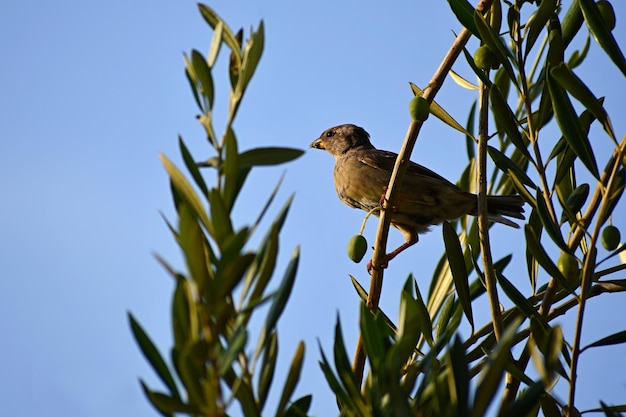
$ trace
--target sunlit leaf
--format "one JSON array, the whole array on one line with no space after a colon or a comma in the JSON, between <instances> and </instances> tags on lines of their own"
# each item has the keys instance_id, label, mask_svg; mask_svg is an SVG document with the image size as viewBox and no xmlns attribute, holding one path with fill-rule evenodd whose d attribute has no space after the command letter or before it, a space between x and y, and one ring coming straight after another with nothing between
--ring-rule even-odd
<instances>
[{"instance_id":1,"label":"sunlit leaf","mask_svg":"<svg viewBox=\"0 0 626 417\"><path fill-rule=\"evenodd\" d=\"M451 127L464 134L470 137L474 136L464 128L449 114L435 101L433 100L429 107L430 113ZM416 85L410 81L410 86L415 96L422 96L424 91Z\"/></svg>"}]
</instances>

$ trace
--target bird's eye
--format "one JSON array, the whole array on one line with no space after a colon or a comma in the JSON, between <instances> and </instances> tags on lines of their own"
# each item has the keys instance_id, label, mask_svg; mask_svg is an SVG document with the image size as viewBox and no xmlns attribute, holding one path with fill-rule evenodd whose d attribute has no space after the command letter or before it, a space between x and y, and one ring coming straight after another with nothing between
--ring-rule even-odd
<instances>
[{"instance_id":1,"label":"bird's eye","mask_svg":"<svg viewBox=\"0 0 626 417\"><path fill-rule=\"evenodd\" d=\"M334 136L335 132L333 131L327 131L326 133L326 137L330 137L329 138L333 136Z\"/></svg>"}]
</instances>

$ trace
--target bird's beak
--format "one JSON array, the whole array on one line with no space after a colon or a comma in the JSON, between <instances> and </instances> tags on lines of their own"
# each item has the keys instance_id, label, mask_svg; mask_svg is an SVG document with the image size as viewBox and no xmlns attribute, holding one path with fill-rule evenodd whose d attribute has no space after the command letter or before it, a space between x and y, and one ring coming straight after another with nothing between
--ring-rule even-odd
<instances>
[{"instance_id":1,"label":"bird's beak","mask_svg":"<svg viewBox=\"0 0 626 417\"><path fill-rule=\"evenodd\" d=\"M321 138L318 138L310 144L310 148L321 149L325 149L324 143L323 142Z\"/></svg>"}]
</instances>

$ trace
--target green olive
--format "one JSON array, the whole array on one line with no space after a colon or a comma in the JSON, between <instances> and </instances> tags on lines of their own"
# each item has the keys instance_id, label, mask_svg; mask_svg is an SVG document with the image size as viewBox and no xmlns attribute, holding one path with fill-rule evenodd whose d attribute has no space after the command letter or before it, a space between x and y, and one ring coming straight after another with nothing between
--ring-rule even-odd
<instances>
[{"instance_id":1,"label":"green olive","mask_svg":"<svg viewBox=\"0 0 626 417\"><path fill-rule=\"evenodd\" d=\"M604 248L608 251L612 251L616 249L620 243L621 238L619 229L612 225L606 226L603 231L601 237L601 243Z\"/></svg>"},{"instance_id":2,"label":"green olive","mask_svg":"<svg viewBox=\"0 0 626 417\"><path fill-rule=\"evenodd\" d=\"M616 16L613 8L610 2L605 0L599 0L596 4L605 22L610 30L614 30L616 23Z\"/></svg>"},{"instance_id":3,"label":"green olive","mask_svg":"<svg viewBox=\"0 0 626 417\"><path fill-rule=\"evenodd\" d=\"M410 101L409 106L409 111L411 116L414 120L423 122L428 118L430 105L424 98L416 96Z\"/></svg>"},{"instance_id":4,"label":"green olive","mask_svg":"<svg viewBox=\"0 0 626 417\"><path fill-rule=\"evenodd\" d=\"M482 45L475 51L474 56L474 61L477 67L484 70L491 69L496 69L499 65L497 58L490 48L486 45Z\"/></svg>"},{"instance_id":5,"label":"green olive","mask_svg":"<svg viewBox=\"0 0 626 417\"><path fill-rule=\"evenodd\" d=\"M348 256L353 262L357 263L361 261L365 254L367 250L367 242L364 236L359 234L351 237L348 243L347 250Z\"/></svg>"},{"instance_id":6,"label":"green olive","mask_svg":"<svg viewBox=\"0 0 626 417\"><path fill-rule=\"evenodd\" d=\"M568 283L576 288L579 284L580 276L578 262L574 256L566 252L562 252L557 262L557 266L562 275L564 276Z\"/></svg>"}]
</instances>

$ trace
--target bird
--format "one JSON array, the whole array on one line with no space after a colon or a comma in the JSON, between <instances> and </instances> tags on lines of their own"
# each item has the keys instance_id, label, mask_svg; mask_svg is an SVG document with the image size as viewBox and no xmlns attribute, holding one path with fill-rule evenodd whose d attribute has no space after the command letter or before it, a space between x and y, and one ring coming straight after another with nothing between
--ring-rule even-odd
<instances>
[{"instance_id":1,"label":"bird","mask_svg":"<svg viewBox=\"0 0 626 417\"><path fill-rule=\"evenodd\" d=\"M343 124L326 130L310 144L311 148L325 150L335 158L334 173L334 184L339 199L349 207L370 211L381 207L397 157L396 153L375 148L370 141L370 136L366 130L353 124ZM422 165L409 161L408 166L399 191L397 203L391 209L391 223L403 236L406 242L385 256L385 263L380 267L386 267L389 261L405 250L418 242L418 235L428 232L431 226L440 224L445 220L452 220L467 214L477 216L478 196L466 191ZM523 199L517 195L488 195L487 200L488 220L516 228L520 226L506 217L524 220ZM369 272L372 267L372 260L367 266ZM380 210L375 210L374 214L378 216Z\"/></svg>"}]
</instances>

